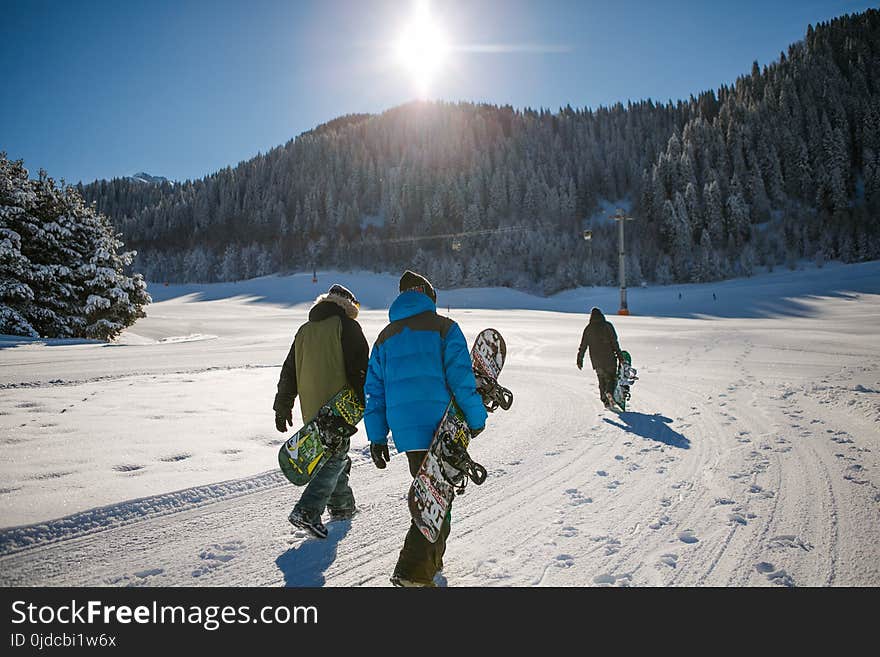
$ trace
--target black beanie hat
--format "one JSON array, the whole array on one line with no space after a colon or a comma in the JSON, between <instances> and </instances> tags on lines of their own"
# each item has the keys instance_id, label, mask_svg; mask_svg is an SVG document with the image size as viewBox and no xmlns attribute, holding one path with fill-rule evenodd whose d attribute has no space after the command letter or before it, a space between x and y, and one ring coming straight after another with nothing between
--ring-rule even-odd
<instances>
[{"instance_id":1,"label":"black beanie hat","mask_svg":"<svg viewBox=\"0 0 880 657\"><path fill-rule=\"evenodd\" d=\"M339 284L335 284L330 287L327 293L328 296L338 296L351 302L356 306L359 306L359 302L353 293L345 287Z\"/></svg>"},{"instance_id":2,"label":"black beanie hat","mask_svg":"<svg viewBox=\"0 0 880 657\"><path fill-rule=\"evenodd\" d=\"M426 294L436 305L436 293L430 282L424 277L410 270L406 270L402 276L399 283L399 292L414 290Z\"/></svg>"}]
</instances>

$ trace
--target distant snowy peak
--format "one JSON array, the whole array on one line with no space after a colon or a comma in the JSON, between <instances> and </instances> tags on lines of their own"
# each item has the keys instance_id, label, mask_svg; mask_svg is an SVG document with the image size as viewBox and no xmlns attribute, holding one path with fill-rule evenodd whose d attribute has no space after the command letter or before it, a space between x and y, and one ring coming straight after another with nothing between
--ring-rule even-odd
<instances>
[{"instance_id":1,"label":"distant snowy peak","mask_svg":"<svg viewBox=\"0 0 880 657\"><path fill-rule=\"evenodd\" d=\"M128 177L131 180L148 184L160 184L170 182L167 178L159 176L153 176L144 172L140 172Z\"/></svg>"}]
</instances>

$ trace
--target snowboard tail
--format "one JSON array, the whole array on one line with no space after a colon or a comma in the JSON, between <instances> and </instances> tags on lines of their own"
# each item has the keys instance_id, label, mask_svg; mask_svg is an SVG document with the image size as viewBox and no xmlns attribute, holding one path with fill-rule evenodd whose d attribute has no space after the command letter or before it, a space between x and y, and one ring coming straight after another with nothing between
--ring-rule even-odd
<instances>
[{"instance_id":1,"label":"snowboard tail","mask_svg":"<svg viewBox=\"0 0 880 657\"><path fill-rule=\"evenodd\" d=\"M463 493L469 479L477 485L484 483L487 475L486 468L472 460L467 450L472 436L463 414L452 399L439 425L426 455L411 485L408 496L408 504L412 519L423 535L432 543L436 541L455 495ZM492 412L499 408L507 411L514 401L511 391L498 384L497 379L506 358L506 345L500 333L493 329L486 329L477 336L471 354L477 389L488 412Z\"/></svg>"},{"instance_id":2,"label":"snowboard tail","mask_svg":"<svg viewBox=\"0 0 880 657\"><path fill-rule=\"evenodd\" d=\"M628 402L631 396L631 387L638 378L636 369L632 367L632 362L631 355L626 351L622 351L624 362L618 365L617 378L612 396L612 400L621 410L625 411Z\"/></svg>"},{"instance_id":3,"label":"snowboard tail","mask_svg":"<svg viewBox=\"0 0 880 657\"><path fill-rule=\"evenodd\" d=\"M337 394L321 407L314 418L281 445L278 455L279 465L286 478L292 483L299 486L306 485L337 450L343 442L357 431L356 425L363 416L364 408L351 386L345 386Z\"/></svg>"}]
</instances>

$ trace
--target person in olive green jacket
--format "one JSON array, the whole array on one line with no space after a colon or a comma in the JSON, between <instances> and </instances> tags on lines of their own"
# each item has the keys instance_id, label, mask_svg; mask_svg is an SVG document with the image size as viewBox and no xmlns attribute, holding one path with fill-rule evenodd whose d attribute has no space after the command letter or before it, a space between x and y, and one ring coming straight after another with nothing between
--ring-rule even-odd
<instances>
[{"instance_id":1,"label":"person in olive green jacket","mask_svg":"<svg viewBox=\"0 0 880 657\"><path fill-rule=\"evenodd\" d=\"M364 403L364 386L370 349L358 321L359 304L353 292L336 283L324 294L318 297L309 314L309 320L299 328L282 369L273 406L276 427L279 432L287 432L293 424L292 414L295 398L299 395L303 425L312 419L321 407L347 383ZM288 518L293 525L306 529L319 538L326 538L328 531L320 520L325 508L330 511L331 520L348 519L355 513L355 499L349 484L351 461L348 452L350 443L347 438L337 452L330 458L309 483Z\"/></svg>"}]
</instances>

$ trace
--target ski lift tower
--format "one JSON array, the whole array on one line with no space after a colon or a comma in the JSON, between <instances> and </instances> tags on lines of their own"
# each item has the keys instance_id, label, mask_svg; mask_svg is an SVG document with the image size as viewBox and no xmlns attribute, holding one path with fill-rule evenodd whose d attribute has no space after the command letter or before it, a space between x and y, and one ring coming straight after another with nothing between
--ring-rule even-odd
<instances>
[{"instance_id":1,"label":"ski lift tower","mask_svg":"<svg viewBox=\"0 0 880 657\"><path fill-rule=\"evenodd\" d=\"M593 260L592 237L592 229L583 230L583 239L588 243L589 247L589 255L590 277L590 286L594 286L594 269Z\"/></svg>"},{"instance_id":2,"label":"ski lift tower","mask_svg":"<svg viewBox=\"0 0 880 657\"><path fill-rule=\"evenodd\" d=\"M624 211L618 207L615 215L609 216L619 223L619 268L620 290L620 307L618 311L618 315L629 315L626 293L626 268L624 238L624 222L633 220L633 218L625 215Z\"/></svg>"}]
</instances>

